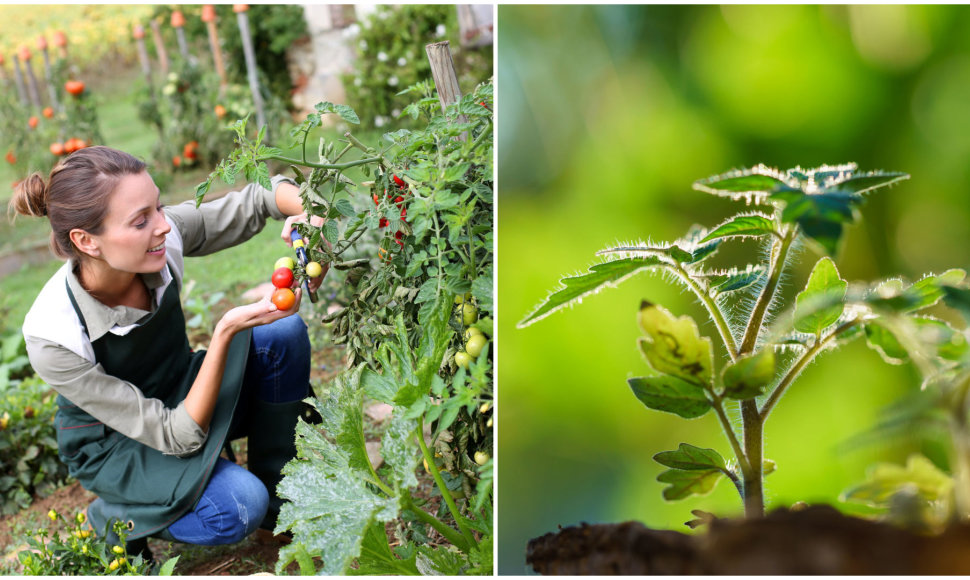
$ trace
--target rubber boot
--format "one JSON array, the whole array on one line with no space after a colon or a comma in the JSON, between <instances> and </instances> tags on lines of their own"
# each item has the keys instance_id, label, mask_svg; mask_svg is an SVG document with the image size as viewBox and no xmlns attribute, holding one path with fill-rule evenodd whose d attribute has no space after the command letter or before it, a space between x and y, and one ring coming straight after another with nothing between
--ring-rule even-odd
<instances>
[{"instance_id":1,"label":"rubber boot","mask_svg":"<svg viewBox=\"0 0 970 580\"><path fill-rule=\"evenodd\" d=\"M282 467L296 456L295 429L298 417L305 411L306 405L301 401L281 403L271 403L256 401L250 415L248 450L248 468L266 487L269 493L269 506L260 528L272 531L275 527L283 500L278 497L276 489L282 478Z\"/></svg>"}]
</instances>

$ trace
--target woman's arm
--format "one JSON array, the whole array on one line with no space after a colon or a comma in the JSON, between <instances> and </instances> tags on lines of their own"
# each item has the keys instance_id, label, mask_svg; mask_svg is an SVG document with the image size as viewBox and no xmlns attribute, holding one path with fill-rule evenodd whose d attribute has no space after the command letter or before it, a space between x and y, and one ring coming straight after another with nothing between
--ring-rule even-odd
<instances>
[{"instance_id":1,"label":"woman's arm","mask_svg":"<svg viewBox=\"0 0 970 580\"><path fill-rule=\"evenodd\" d=\"M217 324L201 367L184 401L185 408L189 415L203 430L207 431L217 400L227 359L230 344L235 334L242 330L270 323L296 313L299 309L302 291L297 288L295 304L288 310L280 311L267 297L256 303L238 307L227 312Z\"/></svg>"}]
</instances>

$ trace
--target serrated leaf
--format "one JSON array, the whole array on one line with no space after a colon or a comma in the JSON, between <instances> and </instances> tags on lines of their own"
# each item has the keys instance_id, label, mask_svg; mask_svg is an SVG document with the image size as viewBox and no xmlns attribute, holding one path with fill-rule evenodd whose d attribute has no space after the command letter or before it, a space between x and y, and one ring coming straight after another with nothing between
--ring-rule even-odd
<instances>
[{"instance_id":1,"label":"serrated leaf","mask_svg":"<svg viewBox=\"0 0 970 580\"><path fill-rule=\"evenodd\" d=\"M680 443L677 450L661 452L654 455L653 459L664 466L682 470L707 470L716 469L726 472L727 468L723 459L717 451L713 449L697 447L686 443Z\"/></svg>"},{"instance_id":2,"label":"serrated leaf","mask_svg":"<svg viewBox=\"0 0 970 580\"><path fill-rule=\"evenodd\" d=\"M910 175L900 172L894 172L873 171L862 174L852 174L842 180L836 179L830 184L823 182L823 186L827 189L836 189L860 194L869 192L879 188L888 186L903 180L909 179Z\"/></svg>"},{"instance_id":3,"label":"serrated leaf","mask_svg":"<svg viewBox=\"0 0 970 580\"><path fill-rule=\"evenodd\" d=\"M340 214L350 218L355 218L357 214L355 208L349 200L345 199L339 199L334 202L334 206Z\"/></svg>"},{"instance_id":4,"label":"serrated leaf","mask_svg":"<svg viewBox=\"0 0 970 580\"><path fill-rule=\"evenodd\" d=\"M461 163L449 166L445 171L443 177L444 181L449 182L461 180L472 165L468 162Z\"/></svg>"},{"instance_id":5,"label":"serrated leaf","mask_svg":"<svg viewBox=\"0 0 970 580\"><path fill-rule=\"evenodd\" d=\"M865 330L867 342L870 348L878 352L887 363L894 364L902 364L908 360L909 354L891 331L877 322L873 321L865 324Z\"/></svg>"},{"instance_id":6,"label":"serrated leaf","mask_svg":"<svg viewBox=\"0 0 970 580\"><path fill-rule=\"evenodd\" d=\"M332 244L336 243L339 237L339 230L337 221L333 219L329 219L324 225L322 229L323 236Z\"/></svg>"},{"instance_id":7,"label":"serrated leaf","mask_svg":"<svg viewBox=\"0 0 970 580\"><path fill-rule=\"evenodd\" d=\"M618 254L626 258L631 258L667 257L677 262L684 263L692 263L694 260L694 254L683 249L675 244L664 246L621 246L609 248L597 252L597 255L613 255Z\"/></svg>"},{"instance_id":8,"label":"serrated leaf","mask_svg":"<svg viewBox=\"0 0 970 580\"><path fill-rule=\"evenodd\" d=\"M638 324L647 335L638 339L638 345L652 369L660 374L671 375L700 386L707 386L711 384L713 361L710 338L700 336L694 320L688 316L674 317L669 311L658 305L643 300L638 313Z\"/></svg>"},{"instance_id":9,"label":"serrated leaf","mask_svg":"<svg viewBox=\"0 0 970 580\"><path fill-rule=\"evenodd\" d=\"M666 375L660 376L631 378L627 381L638 400L651 409L672 413L688 419L702 416L711 409L711 405L702 388L673 376Z\"/></svg>"},{"instance_id":10,"label":"serrated leaf","mask_svg":"<svg viewBox=\"0 0 970 580\"><path fill-rule=\"evenodd\" d=\"M790 185L788 177L776 169L768 168L762 164L752 168L732 171L693 182L693 189L708 193L738 199L743 196L760 203L766 198L767 194L781 187Z\"/></svg>"},{"instance_id":11,"label":"serrated leaf","mask_svg":"<svg viewBox=\"0 0 970 580\"><path fill-rule=\"evenodd\" d=\"M760 266L756 266L740 272L735 271L729 272L722 276L718 276L710 289L717 294L740 290L748 287L760 280L764 274L764 269Z\"/></svg>"},{"instance_id":12,"label":"serrated leaf","mask_svg":"<svg viewBox=\"0 0 970 580\"><path fill-rule=\"evenodd\" d=\"M821 259L815 264L805 288L796 296L796 306L794 316L794 328L800 332L820 335L821 331L838 321L844 310L844 300L848 286L847 282L841 279L834 262L830 258L826 257Z\"/></svg>"},{"instance_id":13,"label":"serrated leaf","mask_svg":"<svg viewBox=\"0 0 970 580\"><path fill-rule=\"evenodd\" d=\"M691 495L705 495L711 491L723 475L721 471L716 469L708 470L687 470L671 469L658 474L657 481L669 484L663 491L663 497L669 501L685 499Z\"/></svg>"},{"instance_id":14,"label":"serrated leaf","mask_svg":"<svg viewBox=\"0 0 970 580\"><path fill-rule=\"evenodd\" d=\"M855 219L854 207L860 198L856 194L839 191L807 195L801 192L786 191L770 195L771 200L781 200L786 203L781 216L783 223L797 223L804 235L813 240L829 255L835 255L844 230L844 225L853 223Z\"/></svg>"},{"instance_id":15,"label":"serrated leaf","mask_svg":"<svg viewBox=\"0 0 970 580\"><path fill-rule=\"evenodd\" d=\"M774 349L766 348L755 353L739 357L726 365L722 373L722 380L724 387L724 396L734 399L741 400L753 398L761 395L765 386L769 384L774 377L776 365Z\"/></svg>"},{"instance_id":16,"label":"serrated leaf","mask_svg":"<svg viewBox=\"0 0 970 580\"><path fill-rule=\"evenodd\" d=\"M909 303L900 311L909 312L923 309L935 305L944 295L944 286L956 286L966 278L966 272L961 269L951 269L939 275L927 275L902 292L902 296Z\"/></svg>"},{"instance_id":17,"label":"serrated leaf","mask_svg":"<svg viewBox=\"0 0 970 580\"><path fill-rule=\"evenodd\" d=\"M334 113L347 122L354 124L359 124L360 122L359 118L354 109L347 105L337 104L329 102L321 102L316 105L315 108L320 114L330 113Z\"/></svg>"},{"instance_id":18,"label":"serrated leaf","mask_svg":"<svg viewBox=\"0 0 970 580\"><path fill-rule=\"evenodd\" d=\"M700 241L705 242L720 238L731 237L744 237L759 236L774 233L774 222L768 217L761 214L744 215L737 216L718 226Z\"/></svg>"},{"instance_id":19,"label":"serrated leaf","mask_svg":"<svg viewBox=\"0 0 970 580\"><path fill-rule=\"evenodd\" d=\"M627 258L602 263L592 266L587 273L576 276L567 277L560 280L562 287L554 292L541 303L527 316L517 324L517 328L523 328L570 304L580 301L586 296L593 294L606 287L614 287L631 276L641 271L661 266L662 262L656 258Z\"/></svg>"}]
</instances>

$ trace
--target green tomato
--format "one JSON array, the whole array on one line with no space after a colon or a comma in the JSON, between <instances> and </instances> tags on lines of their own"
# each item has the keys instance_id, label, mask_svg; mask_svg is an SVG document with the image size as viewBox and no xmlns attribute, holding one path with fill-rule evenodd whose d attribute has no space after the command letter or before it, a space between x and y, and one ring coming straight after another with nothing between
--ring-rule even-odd
<instances>
[{"instance_id":1,"label":"green tomato","mask_svg":"<svg viewBox=\"0 0 970 580\"><path fill-rule=\"evenodd\" d=\"M470 292L465 292L467 293L455 295L454 302L456 305L471 301L472 295Z\"/></svg>"},{"instance_id":2,"label":"green tomato","mask_svg":"<svg viewBox=\"0 0 970 580\"><path fill-rule=\"evenodd\" d=\"M483 451L477 451L474 455L475 462L479 465L483 465L488 462L490 458L489 454Z\"/></svg>"},{"instance_id":3,"label":"green tomato","mask_svg":"<svg viewBox=\"0 0 970 580\"><path fill-rule=\"evenodd\" d=\"M455 354L454 360L456 364L460 367L467 369L471 363L473 359L466 351L460 351Z\"/></svg>"},{"instance_id":4,"label":"green tomato","mask_svg":"<svg viewBox=\"0 0 970 580\"><path fill-rule=\"evenodd\" d=\"M478 311L476 307L469 302L466 302L461 305L462 318L464 325L469 326L478 320Z\"/></svg>"},{"instance_id":5,"label":"green tomato","mask_svg":"<svg viewBox=\"0 0 970 580\"><path fill-rule=\"evenodd\" d=\"M471 337L466 344L465 347L466 352L473 358L477 359L478 357L485 348L487 344L487 340L483 335L479 334Z\"/></svg>"},{"instance_id":6,"label":"green tomato","mask_svg":"<svg viewBox=\"0 0 970 580\"><path fill-rule=\"evenodd\" d=\"M463 337L463 341L467 342L474 336L479 335L479 336L483 335L482 331L475 327L470 327L465 330Z\"/></svg>"},{"instance_id":7,"label":"green tomato","mask_svg":"<svg viewBox=\"0 0 970 580\"><path fill-rule=\"evenodd\" d=\"M295 266L295 262L292 258L288 257L282 257L276 261L274 267L274 271L279 268L284 267L293 270Z\"/></svg>"}]
</instances>

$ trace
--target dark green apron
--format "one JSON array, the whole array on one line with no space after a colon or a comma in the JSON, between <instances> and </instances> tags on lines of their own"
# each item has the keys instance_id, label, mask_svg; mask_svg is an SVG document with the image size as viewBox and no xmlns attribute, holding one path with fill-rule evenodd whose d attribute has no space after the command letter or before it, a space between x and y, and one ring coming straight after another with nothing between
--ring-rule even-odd
<instances>
[{"instance_id":1,"label":"dark green apron","mask_svg":"<svg viewBox=\"0 0 970 580\"><path fill-rule=\"evenodd\" d=\"M241 388L249 349L251 330L236 334L232 341L221 386L206 442L199 452L189 457L167 455L114 431L59 394L56 422L60 457L83 487L101 498L89 507L88 516L95 531L102 533L113 518L123 521L129 530L128 540L155 534L165 529L194 507L207 484L225 441ZM177 283L174 279L164 293L161 303L155 311L138 321L138 326L124 337L108 333L92 342L95 357L106 373L132 383L148 397L160 399L170 408L176 407L186 396L201 366L205 352L192 352L188 343ZM86 325L69 286L67 291L82 323Z\"/></svg>"}]
</instances>

